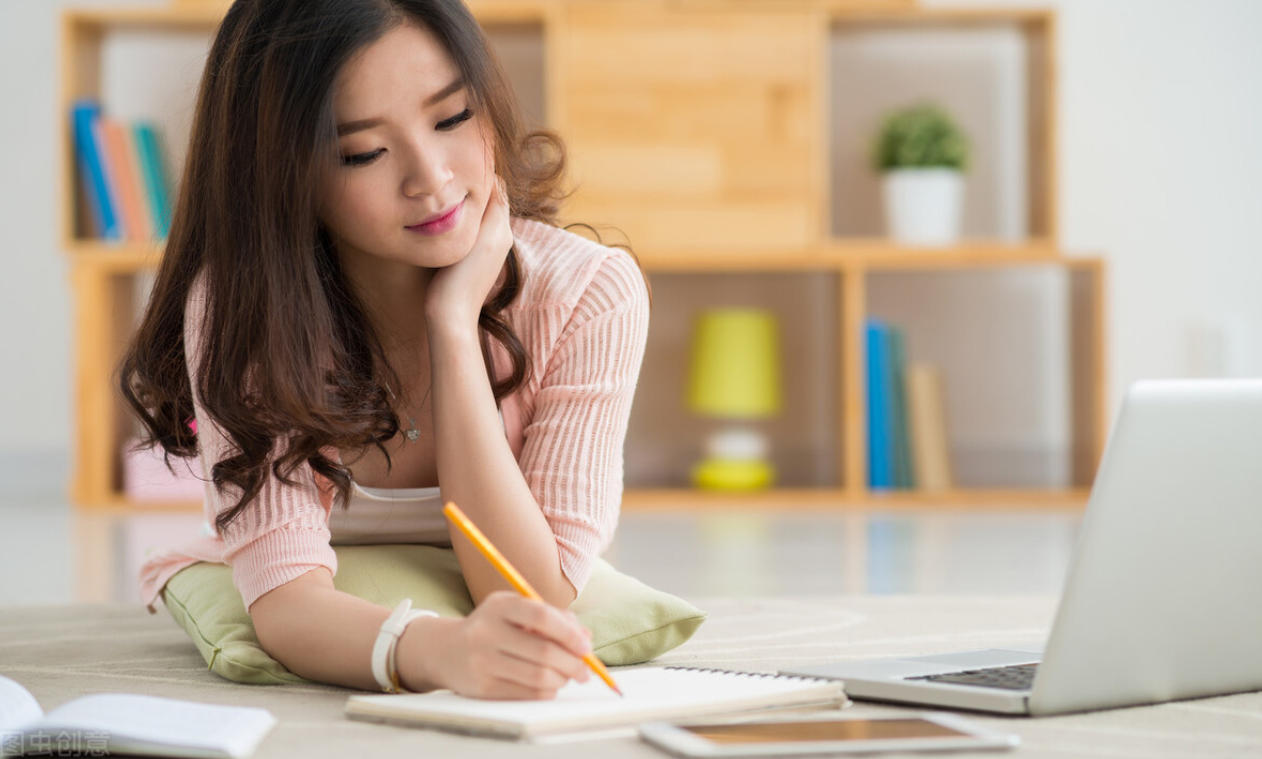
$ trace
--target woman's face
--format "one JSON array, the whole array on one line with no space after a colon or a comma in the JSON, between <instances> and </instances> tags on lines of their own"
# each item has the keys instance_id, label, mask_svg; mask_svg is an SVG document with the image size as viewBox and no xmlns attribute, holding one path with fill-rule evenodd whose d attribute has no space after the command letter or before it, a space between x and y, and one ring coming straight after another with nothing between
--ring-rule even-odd
<instances>
[{"instance_id":1,"label":"woman's face","mask_svg":"<svg viewBox=\"0 0 1262 759\"><path fill-rule=\"evenodd\" d=\"M435 269L461 261L472 247L494 183L493 160L481 114L472 111L469 94L452 59L429 30L404 22L356 55L340 71L334 86L333 105L338 127L338 157L333 158L321 184L320 216L331 232L345 264L362 265L373 259Z\"/></svg>"}]
</instances>

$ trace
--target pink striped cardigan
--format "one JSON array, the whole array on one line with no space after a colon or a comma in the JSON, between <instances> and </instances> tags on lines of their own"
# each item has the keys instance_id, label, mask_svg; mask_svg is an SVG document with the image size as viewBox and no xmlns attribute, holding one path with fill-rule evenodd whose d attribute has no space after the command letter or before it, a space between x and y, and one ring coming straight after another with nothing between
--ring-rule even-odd
<instances>
[{"instance_id":1,"label":"pink striped cardigan","mask_svg":"<svg viewBox=\"0 0 1262 759\"><path fill-rule=\"evenodd\" d=\"M545 224L515 219L511 222L526 282L522 293L504 313L526 349L531 365L530 380L521 390L500 402L507 437L526 481L556 536L563 573L578 590L584 586L595 558L608 546L618 519L623 481L623 447L634 391L645 348L649 316L647 288L640 270L630 255ZM297 487L269 479L256 501L220 536L203 536L150 555L140 570L141 596L151 609L165 584L177 571L199 561L228 564L247 608L259 597L317 567L337 569L327 521L332 502L329 484L305 465L295 472ZM209 524L221 510L231 507L209 482L210 466L227 451L225 439L198 409L201 468L206 485L204 511ZM186 316L186 345L193 356L199 343L200 324ZM508 366L508 359L494 340L497 366ZM188 315L204 311L191 299Z\"/></svg>"}]
</instances>

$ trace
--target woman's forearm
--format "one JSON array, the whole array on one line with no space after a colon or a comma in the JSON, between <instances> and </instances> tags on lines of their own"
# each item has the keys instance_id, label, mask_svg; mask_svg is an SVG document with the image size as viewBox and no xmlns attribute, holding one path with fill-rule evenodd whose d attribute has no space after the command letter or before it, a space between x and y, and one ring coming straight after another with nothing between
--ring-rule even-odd
<instances>
[{"instance_id":1,"label":"woman's forearm","mask_svg":"<svg viewBox=\"0 0 1262 759\"><path fill-rule=\"evenodd\" d=\"M336 590L328 570L320 568L278 587L258 599L250 606L250 613L259 641L265 652L295 674L311 680L371 691L381 690L372 673L371 656L378 634L390 610L349 594ZM423 662L416 660L410 663L416 671L412 680L423 681ZM409 628L435 623L450 624L455 621L423 619L413 623Z\"/></svg>"},{"instance_id":2,"label":"woman's forearm","mask_svg":"<svg viewBox=\"0 0 1262 759\"><path fill-rule=\"evenodd\" d=\"M486 371L476 330L453 326L431 319L429 327L434 422L437 466L444 499L456 502L544 598L556 606L567 607L575 598L575 590L562 573L556 538L526 483L506 438ZM453 544L472 597L477 602L493 591L510 587L471 544L456 530L451 531Z\"/></svg>"},{"instance_id":3,"label":"woman's forearm","mask_svg":"<svg viewBox=\"0 0 1262 759\"><path fill-rule=\"evenodd\" d=\"M419 692L442 688L479 698L551 698L569 679L587 680L588 671L582 657L591 651L589 638L572 614L510 591L492 595L467 618L421 617L406 625L395 646L395 674L402 689ZM388 609L335 589L328 569L320 568L278 587L258 599L249 609L259 640L265 652L295 674L316 681L378 692L383 688L372 672L372 656L382 625L391 613Z\"/></svg>"}]
</instances>

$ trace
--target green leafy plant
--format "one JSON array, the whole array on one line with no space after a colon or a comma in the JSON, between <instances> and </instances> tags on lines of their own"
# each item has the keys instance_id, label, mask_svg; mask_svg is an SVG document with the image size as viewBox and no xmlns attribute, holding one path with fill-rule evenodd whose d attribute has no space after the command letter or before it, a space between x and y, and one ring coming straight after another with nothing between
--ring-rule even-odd
<instances>
[{"instance_id":1,"label":"green leafy plant","mask_svg":"<svg viewBox=\"0 0 1262 759\"><path fill-rule=\"evenodd\" d=\"M880 171L904 168L950 168L960 170L967 168L969 156L969 147L967 139L962 131L942 108L931 104L919 104L887 114L873 147L872 158L874 167Z\"/></svg>"}]
</instances>

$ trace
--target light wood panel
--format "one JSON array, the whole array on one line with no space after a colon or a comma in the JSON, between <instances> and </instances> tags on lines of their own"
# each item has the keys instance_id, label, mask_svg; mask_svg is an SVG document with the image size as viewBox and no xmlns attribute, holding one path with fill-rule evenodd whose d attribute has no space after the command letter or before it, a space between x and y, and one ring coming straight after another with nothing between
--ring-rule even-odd
<instances>
[{"instance_id":1,"label":"light wood panel","mask_svg":"<svg viewBox=\"0 0 1262 759\"><path fill-rule=\"evenodd\" d=\"M80 503L98 503L108 501L120 488L120 455L127 427L120 399L113 387L114 371L134 324L134 282L131 277L88 265L72 267L71 281L75 312L75 389L74 478L71 484L72 497Z\"/></svg>"},{"instance_id":2,"label":"light wood panel","mask_svg":"<svg viewBox=\"0 0 1262 759\"><path fill-rule=\"evenodd\" d=\"M1102 259L1075 259L1069 265L1070 289L1069 296L1071 301L1069 333L1075 348L1075 357L1070 374L1071 388L1072 482L1080 486L1089 485L1093 480L1107 440L1109 420L1107 409L1107 380L1105 346L1106 324L1106 272Z\"/></svg>"},{"instance_id":3,"label":"light wood panel","mask_svg":"<svg viewBox=\"0 0 1262 759\"><path fill-rule=\"evenodd\" d=\"M596 220L619 227L644 251L674 247L719 250L802 246L817 239L819 186L815 163L821 125L814 86L820 61L818 27L809 13L771 8L752 13L712 13L691 4L644 0L577 3L568 6L565 38L557 40L557 87L567 93L555 117L572 150L577 191L566 216L575 220Z\"/></svg>"},{"instance_id":4,"label":"light wood panel","mask_svg":"<svg viewBox=\"0 0 1262 759\"><path fill-rule=\"evenodd\" d=\"M1060 490L960 489L927 493L912 491L894 491L856 495L852 489L781 489L758 493L716 493L684 489L640 489L626 492L624 508L637 511L692 511L749 509L795 511L882 511L966 508L970 510L989 509L1009 511L1080 510L1085 506L1090 491L1080 488L1070 488Z\"/></svg>"}]
</instances>

